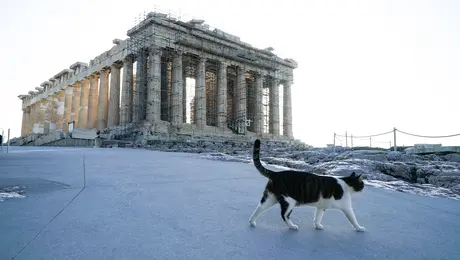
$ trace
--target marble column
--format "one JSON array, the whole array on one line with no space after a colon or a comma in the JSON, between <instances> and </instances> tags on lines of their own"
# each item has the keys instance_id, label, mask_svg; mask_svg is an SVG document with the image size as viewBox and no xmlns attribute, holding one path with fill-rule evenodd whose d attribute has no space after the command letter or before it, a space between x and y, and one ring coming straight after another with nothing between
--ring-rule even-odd
<instances>
[{"instance_id":1,"label":"marble column","mask_svg":"<svg viewBox=\"0 0 460 260\"><path fill-rule=\"evenodd\" d=\"M87 128L89 129L96 128L96 124L98 116L98 84L99 74L94 74L90 76L89 77L90 85L89 94L87 122Z\"/></svg>"},{"instance_id":2,"label":"marble column","mask_svg":"<svg viewBox=\"0 0 460 260\"><path fill-rule=\"evenodd\" d=\"M171 98L172 104L171 108L172 110L171 117L172 115L171 122L174 124L182 124L183 122L183 76L182 52L177 50L173 53L172 68L172 89Z\"/></svg>"},{"instance_id":3,"label":"marble column","mask_svg":"<svg viewBox=\"0 0 460 260\"><path fill-rule=\"evenodd\" d=\"M26 123L26 117L27 111L26 113L26 108L24 108L22 109L23 113L22 116L21 131L21 136L24 136L25 135Z\"/></svg>"},{"instance_id":4,"label":"marble column","mask_svg":"<svg viewBox=\"0 0 460 260\"><path fill-rule=\"evenodd\" d=\"M35 125L37 118L37 107L36 103L30 105L30 117L29 126L30 132L31 134L35 133L34 128L35 130Z\"/></svg>"},{"instance_id":5,"label":"marble column","mask_svg":"<svg viewBox=\"0 0 460 260\"><path fill-rule=\"evenodd\" d=\"M46 117L47 105L47 100L45 99L41 99L40 102L39 120L39 124L38 129L39 129L39 133L44 134L48 134L46 133L45 132L45 120L47 116ZM48 132L49 130L49 125L48 127Z\"/></svg>"},{"instance_id":6,"label":"marble column","mask_svg":"<svg viewBox=\"0 0 460 260\"><path fill-rule=\"evenodd\" d=\"M50 122L49 131L50 133L55 131L56 129L56 115L58 99L56 95L56 93L50 93L50 94L48 97L49 106L50 116Z\"/></svg>"},{"instance_id":7,"label":"marble column","mask_svg":"<svg viewBox=\"0 0 460 260\"><path fill-rule=\"evenodd\" d=\"M27 124L28 118L27 107L26 107L22 109L23 113L22 123L21 128L21 136L23 136L27 134Z\"/></svg>"},{"instance_id":8,"label":"marble column","mask_svg":"<svg viewBox=\"0 0 460 260\"><path fill-rule=\"evenodd\" d=\"M52 132L56 130L57 126L56 121L57 123L57 112L58 102L58 98L56 93L53 93L49 95L50 109L51 113L50 120L49 131Z\"/></svg>"},{"instance_id":9,"label":"marble column","mask_svg":"<svg viewBox=\"0 0 460 260\"><path fill-rule=\"evenodd\" d=\"M34 130L36 118L37 116L37 112L36 114L37 109L35 108L37 108L36 104L31 104L30 107L30 120L29 125L30 133L32 134L36 132Z\"/></svg>"},{"instance_id":10,"label":"marble column","mask_svg":"<svg viewBox=\"0 0 460 260\"><path fill-rule=\"evenodd\" d=\"M68 123L70 122L72 106L73 90L74 89L70 86L66 86L65 91L65 97L63 123L62 128L64 132L68 132Z\"/></svg>"},{"instance_id":11,"label":"marble column","mask_svg":"<svg viewBox=\"0 0 460 260\"><path fill-rule=\"evenodd\" d=\"M58 100L56 110L56 129L59 130L63 130L64 119L65 101L65 92L64 90L60 90L57 94L57 98Z\"/></svg>"},{"instance_id":12,"label":"marble column","mask_svg":"<svg viewBox=\"0 0 460 260\"><path fill-rule=\"evenodd\" d=\"M31 108L32 107L28 106L26 108L26 115L25 130L25 134L30 134L31 132L30 124L31 120Z\"/></svg>"},{"instance_id":13,"label":"marble column","mask_svg":"<svg viewBox=\"0 0 460 260\"><path fill-rule=\"evenodd\" d=\"M280 125L279 92L279 80L274 78L273 77L270 81L269 98L269 133L275 135L279 135L280 133Z\"/></svg>"},{"instance_id":14,"label":"marble column","mask_svg":"<svg viewBox=\"0 0 460 260\"><path fill-rule=\"evenodd\" d=\"M22 110L23 112L22 117L21 132L21 136L24 136L26 132L26 116L27 118L26 114L27 116L26 108L23 108Z\"/></svg>"},{"instance_id":15,"label":"marble column","mask_svg":"<svg viewBox=\"0 0 460 260\"><path fill-rule=\"evenodd\" d=\"M159 122L161 119L161 61L162 49L151 48L149 54L149 73L148 77L149 79L147 85L146 119L151 122Z\"/></svg>"},{"instance_id":16,"label":"marble column","mask_svg":"<svg viewBox=\"0 0 460 260\"><path fill-rule=\"evenodd\" d=\"M218 72L217 79L218 77L217 94L217 127L222 128L226 128L227 126L227 69L228 65L224 62L220 62Z\"/></svg>"},{"instance_id":17,"label":"marble column","mask_svg":"<svg viewBox=\"0 0 460 260\"><path fill-rule=\"evenodd\" d=\"M166 98L165 103L166 119L168 122L172 122L172 94L171 96L172 90L172 61L170 62L166 62L166 69L167 67L166 75L167 81L166 88L162 90L164 92L162 93Z\"/></svg>"},{"instance_id":18,"label":"marble column","mask_svg":"<svg viewBox=\"0 0 460 260\"><path fill-rule=\"evenodd\" d=\"M264 116L263 107L263 103L262 99L263 95L263 79L264 75L262 73L258 72L253 76L255 77L254 92L254 120L253 124L254 128L254 132L258 134L262 134L263 132L263 120Z\"/></svg>"},{"instance_id":19,"label":"marble column","mask_svg":"<svg viewBox=\"0 0 460 260\"><path fill-rule=\"evenodd\" d=\"M44 117L44 134L47 134L51 132L51 123L53 115L53 110L52 95L50 95L44 99L43 100L45 106Z\"/></svg>"},{"instance_id":20,"label":"marble column","mask_svg":"<svg viewBox=\"0 0 460 260\"><path fill-rule=\"evenodd\" d=\"M36 119L34 125L34 133L43 134L44 132L44 123L45 109L45 105L43 101L41 100L39 101L38 101L34 104L36 107Z\"/></svg>"},{"instance_id":21,"label":"marble column","mask_svg":"<svg viewBox=\"0 0 460 260\"><path fill-rule=\"evenodd\" d=\"M197 129L203 129L206 125L206 101L205 80L206 62L206 58L200 56L199 59L196 70L195 98L195 122Z\"/></svg>"},{"instance_id":22,"label":"marble column","mask_svg":"<svg viewBox=\"0 0 460 260\"><path fill-rule=\"evenodd\" d=\"M40 101L38 101L34 103L34 121L33 132L35 133L39 133L40 121L41 118L43 121L43 117L41 113L41 106Z\"/></svg>"},{"instance_id":23,"label":"marble column","mask_svg":"<svg viewBox=\"0 0 460 260\"><path fill-rule=\"evenodd\" d=\"M240 133L246 133L246 127L247 111L247 92L246 77L245 75L246 71L244 67L239 66L237 70L236 98L234 95L237 111L235 117L236 121L238 124Z\"/></svg>"},{"instance_id":24,"label":"marble column","mask_svg":"<svg viewBox=\"0 0 460 260\"><path fill-rule=\"evenodd\" d=\"M110 95L108 109L108 116L107 127L111 127L119 125L120 121L120 64L112 64L110 71Z\"/></svg>"},{"instance_id":25,"label":"marble column","mask_svg":"<svg viewBox=\"0 0 460 260\"><path fill-rule=\"evenodd\" d=\"M133 59L131 55L123 58L123 76L122 91L120 120L121 126L132 122L133 100Z\"/></svg>"},{"instance_id":26,"label":"marble column","mask_svg":"<svg viewBox=\"0 0 460 260\"><path fill-rule=\"evenodd\" d=\"M137 57L136 78L136 82L134 94L133 99L133 122L143 121L146 117L147 87L146 88L147 80L147 50L140 50Z\"/></svg>"},{"instance_id":27,"label":"marble column","mask_svg":"<svg viewBox=\"0 0 460 260\"><path fill-rule=\"evenodd\" d=\"M77 128L82 129L86 129L87 127L88 115L88 110L89 96L90 86L88 78L85 78L81 80L80 96L80 100L78 118Z\"/></svg>"},{"instance_id":28,"label":"marble column","mask_svg":"<svg viewBox=\"0 0 460 260\"><path fill-rule=\"evenodd\" d=\"M74 122L73 128L77 128L78 124L79 116L80 105L81 91L81 82L77 82L73 87L73 93L72 102L70 122Z\"/></svg>"},{"instance_id":29,"label":"marble column","mask_svg":"<svg viewBox=\"0 0 460 260\"><path fill-rule=\"evenodd\" d=\"M169 57L162 57L161 64L161 88L160 97L161 103L160 107L161 115L161 120L170 122L170 93L171 83L169 64Z\"/></svg>"},{"instance_id":30,"label":"marble column","mask_svg":"<svg viewBox=\"0 0 460 260\"><path fill-rule=\"evenodd\" d=\"M283 135L288 137L293 138L292 121L292 107L291 88L292 82L288 80L284 82L283 87Z\"/></svg>"},{"instance_id":31,"label":"marble column","mask_svg":"<svg viewBox=\"0 0 460 260\"><path fill-rule=\"evenodd\" d=\"M109 72L111 72L107 69L102 69L100 72L100 79L99 94L98 99L97 120L97 129L100 130L107 128L108 109L108 105L109 81Z\"/></svg>"},{"instance_id":32,"label":"marble column","mask_svg":"<svg viewBox=\"0 0 460 260\"><path fill-rule=\"evenodd\" d=\"M182 99L183 119L183 123L187 123L187 86L186 82L187 76L187 67L183 65L182 80L183 78L182 84L183 82L183 89L182 87L183 92Z\"/></svg>"}]
</instances>

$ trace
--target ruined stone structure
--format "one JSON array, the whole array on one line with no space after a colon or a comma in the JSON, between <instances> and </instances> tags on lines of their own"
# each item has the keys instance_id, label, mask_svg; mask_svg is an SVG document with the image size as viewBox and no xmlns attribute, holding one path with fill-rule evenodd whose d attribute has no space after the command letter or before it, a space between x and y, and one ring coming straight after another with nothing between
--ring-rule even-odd
<instances>
[{"instance_id":1,"label":"ruined stone structure","mask_svg":"<svg viewBox=\"0 0 460 260\"><path fill-rule=\"evenodd\" d=\"M293 59L282 59L272 53L273 48L257 49L242 41L237 37L216 29L212 30L201 20L181 21L166 15L152 12L133 28L127 32L129 38L122 40L114 39L112 48L87 63L78 62L48 79L26 95L21 95L23 115L21 136L35 133L48 134L56 130L69 131L69 123L73 121L73 127L83 129L95 128L102 130L137 123L143 132L156 133L198 133L230 135L258 135L277 136L281 134L292 139L292 125L291 88L293 81L293 71L298 65ZM282 84L283 107L281 106L279 89ZM284 117L280 123L280 115Z\"/></svg>"}]
</instances>

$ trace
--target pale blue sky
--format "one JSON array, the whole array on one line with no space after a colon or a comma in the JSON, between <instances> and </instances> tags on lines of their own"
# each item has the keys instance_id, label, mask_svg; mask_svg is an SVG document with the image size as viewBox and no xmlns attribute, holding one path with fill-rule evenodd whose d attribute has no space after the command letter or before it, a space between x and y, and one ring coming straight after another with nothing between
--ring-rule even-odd
<instances>
[{"instance_id":1,"label":"pale blue sky","mask_svg":"<svg viewBox=\"0 0 460 260\"><path fill-rule=\"evenodd\" d=\"M135 24L135 17L145 11L153 10L155 4L165 11L180 12L185 16L205 19L209 25L239 36L244 41L260 48L272 46L276 54L284 58L293 58L300 64L294 73L293 98L293 111L294 136L309 144L323 146L332 142L334 132L342 134L366 135L389 131L395 127L407 132L425 135L443 135L460 133L460 123L457 118L460 77L460 6L458 1L428 1L390 0L386 1L322 0L313 1L289 0L216 1L206 0L186 1L182 0L156 1L132 0L128 1L88 0L70 1L44 0L40 1L24 0L2 2L0 21L0 48L2 60L0 68L3 85L0 100L1 119L0 128L11 128L12 137L19 136L22 116L21 103L17 95L26 93L77 61L86 62L110 48L114 38L126 39L126 31ZM445 139L416 139L398 133L398 145L418 143L441 143L445 145L460 145L460 137ZM388 142L393 139L391 134L374 140ZM369 140L355 141L354 145L367 145Z\"/></svg>"}]
</instances>

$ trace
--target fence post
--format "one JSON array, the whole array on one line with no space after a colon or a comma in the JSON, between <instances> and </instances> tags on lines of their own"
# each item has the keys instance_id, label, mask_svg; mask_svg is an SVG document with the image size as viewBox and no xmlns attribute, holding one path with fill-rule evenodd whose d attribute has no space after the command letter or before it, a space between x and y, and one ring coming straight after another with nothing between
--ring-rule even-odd
<instances>
[{"instance_id":1,"label":"fence post","mask_svg":"<svg viewBox=\"0 0 460 260\"><path fill-rule=\"evenodd\" d=\"M4 137L5 139L4 134L4 130L5 129L1 128L2 130L1 136L0 140L1 138L0 142L1 148L0 146L1 151L3 151L3 147Z\"/></svg>"},{"instance_id":2,"label":"fence post","mask_svg":"<svg viewBox=\"0 0 460 260\"><path fill-rule=\"evenodd\" d=\"M394 133L394 151L397 151L396 144L396 129L395 126L393 131Z\"/></svg>"},{"instance_id":3,"label":"fence post","mask_svg":"<svg viewBox=\"0 0 460 260\"><path fill-rule=\"evenodd\" d=\"M10 130L8 127L8 132L7 147L7 154L9 150L10 136Z\"/></svg>"},{"instance_id":4,"label":"fence post","mask_svg":"<svg viewBox=\"0 0 460 260\"><path fill-rule=\"evenodd\" d=\"M347 131L345 131L346 144L346 148L348 148L348 138Z\"/></svg>"},{"instance_id":5,"label":"fence post","mask_svg":"<svg viewBox=\"0 0 460 260\"><path fill-rule=\"evenodd\" d=\"M334 132L333 146L333 151L335 154L335 148L336 144L335 146L336 137L336 133Z\"/></svg>"}]
</instances>

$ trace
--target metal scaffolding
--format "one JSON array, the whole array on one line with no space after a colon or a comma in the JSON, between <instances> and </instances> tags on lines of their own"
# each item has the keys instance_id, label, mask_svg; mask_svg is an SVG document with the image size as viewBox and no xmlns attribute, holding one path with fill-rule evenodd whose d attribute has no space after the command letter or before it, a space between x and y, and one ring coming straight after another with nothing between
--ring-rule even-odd
<instances>
[{"instance_id":1,"label":"metal scaffolding","mask_svg":"<svg viewBox=\"0 0 460 260\"><path fill-rule=\"evenodd\" d=\"M167 34L155 25L149 24L148 19L155 16L162 17L164 23L178 24L182 17L157 9L153 12L144 12L136 17L135 26L130 30L136 33L131 33L127 43L127 51L132 54L134 76L132 98L132 122L146 120L148 107L153 105L151 101L160 103L160 113L159 117L162 121L172 124L175 118L180 118L181 123L196 125L195 131L200 131L209 126L214 127L214 131L230 131L237 134L244 134L248 131L255 132L254 120L261 118L263 133L269 133L269 85L264 78L262 91L257 92L255 86L255 74L259 71L249 71L231 64L225 64L226 68L219 72L221 64L213 60L203 60L199 55L186 52L180 33ZM155 78L151 72L153 61L152 50L161 41L161 77ZM148 89L153 81L160 82L161 88L158 97L148 98ZM181 24L196 23L208 30L212 28L198 19L191 19ZM254 59L254 53L239 53L238 58ZM229 46L222 44L220 48L222 53L233 51ZM272 64L265 64L265 66L273 68L272 73L276 73L278 69L275 60ZM215 29L216 35L221 34L227 37L237 37ZM193 46L200 52L205 53L207 46ZM256 108L257 94L263 105L262 109ZM222 80L226 82L224 89L220 91L219 84ZM219 120L224 122L224 129L219 128ZM222 100L219 95L227 97ZM179 61L183 65L178 65ZM222 71L226 72L225 76Z\"/></svg>"}]
</instances>

